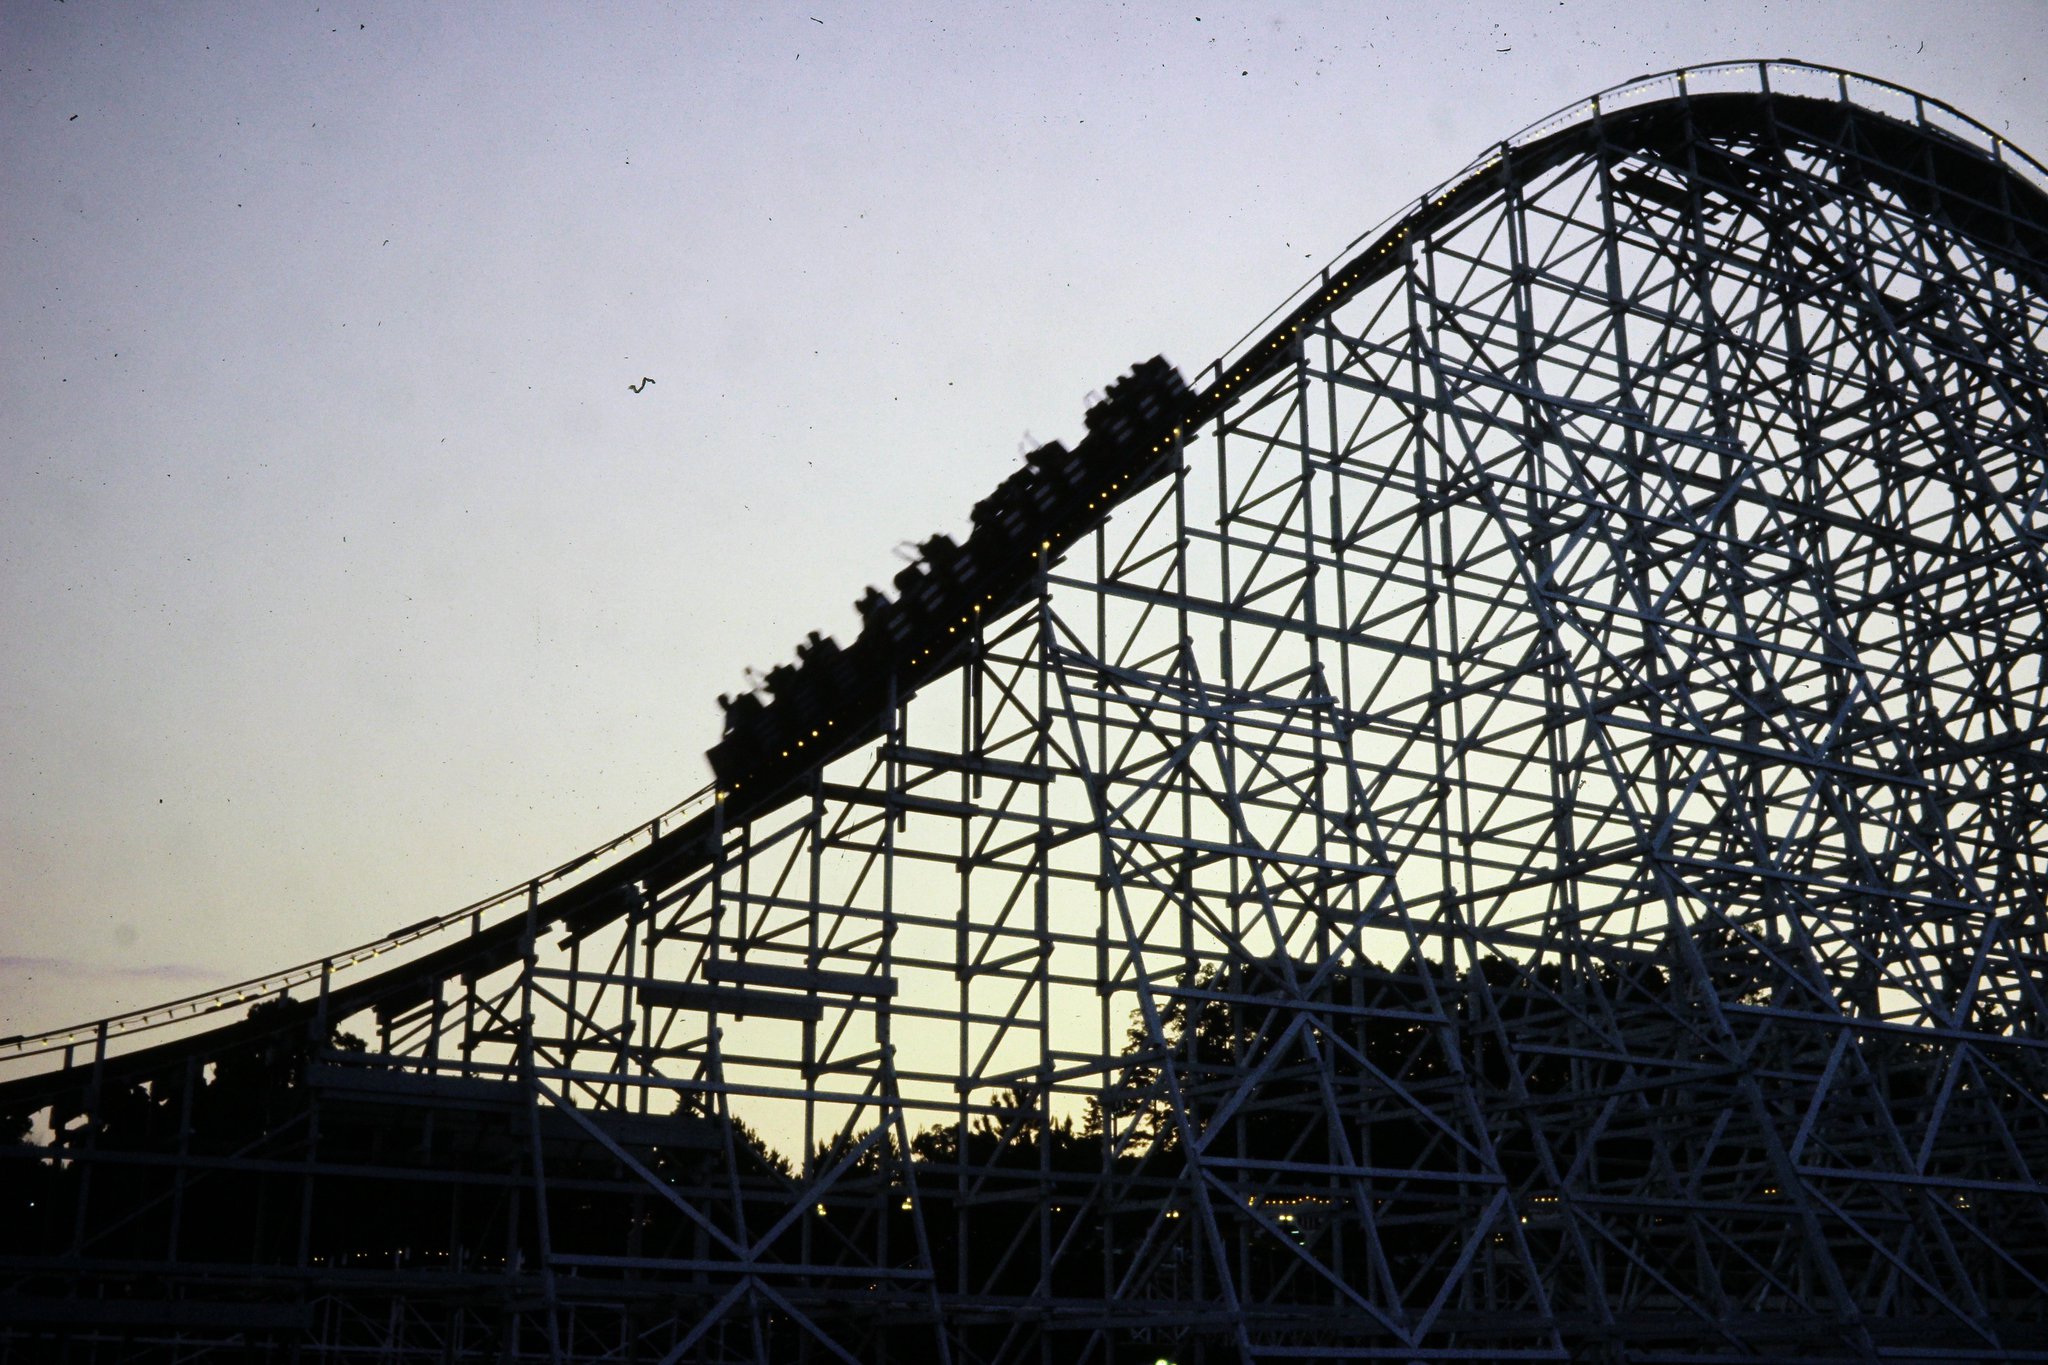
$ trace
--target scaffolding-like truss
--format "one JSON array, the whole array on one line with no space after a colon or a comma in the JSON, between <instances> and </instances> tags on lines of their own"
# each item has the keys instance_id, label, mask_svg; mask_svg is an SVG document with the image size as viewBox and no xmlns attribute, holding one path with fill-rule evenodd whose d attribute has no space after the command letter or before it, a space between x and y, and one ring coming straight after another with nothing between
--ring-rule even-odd
<instances>
[{"instance_id":1,"label":"scaffolding-like truss","mask_svg":"<svg viewBox=\"0 0 2048 1365\"><path fill-rule=\"evenodd\" d=\"M1945 105L1841 73L1775 62L1680 72L1613 91L1498 146L1316 280L1237 356L1207 372L1161 478L1103 490L1091 529L1042 553L1000 609L962 619L943 668L867 679L888 701L777 791L717 791L508 896L261 982L13 1047L0 1107L35 1125L0 1167L0 1360L1117 1362L1259 1360L2048 1359L2048 694L2048 173Z\"/></svg>"}]
</instances>

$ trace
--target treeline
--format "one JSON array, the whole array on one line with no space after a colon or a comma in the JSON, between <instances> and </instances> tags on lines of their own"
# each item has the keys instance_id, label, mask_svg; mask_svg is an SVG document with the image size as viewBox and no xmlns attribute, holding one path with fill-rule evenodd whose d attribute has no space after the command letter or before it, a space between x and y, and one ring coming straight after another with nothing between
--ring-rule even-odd
<instances>
[{"instance_id":1,"label":"treeline","mask_svg":"<svg viewBox=\"0 0 2048 1365\"><path fill-rule=\"evenodd\" d=\"M1053 1095L1025 1087L948 1124L844 1134L796 1162L696 1095L662 1116L612 1116L529 1105L510 1083L455 1092L334 1086L322 1078L378 1068L357 1039L289 1027L165 1074L72 1096L48 1113L53 1139L29 1146L27 1114L0 1123L0 1255L289 1267L330 1275L396 1269L475 1277L525 1274L544 1257L657 1260L709 1293L734 1245L767 1262L898 1275L920 1295L972 1294L1007 1301L1206 1300L1226 1269L1237 1293L1268 1303L1331 1306L1330 1284L1300 1271L1304 1252L1346 1283L1396 1295L1443 1279L1504 1185L1518 1214L1513 1236L1537 1259L1573 1259L1581 1298L1642 1292L1643 1257L1667 1256L1726 1295L1766 1305L1802 1278L1781 1147L1825 1070L1832 1086L1805 1139L1828 1166L1897 1166L1900 1135L1918 1142L1938 1102L1947 1116L1919 1169L1965 1182L2004 1178L2014 1159L2048 1161L2040 1103L2048 1072L2025 1047L1956 1075L1952 1046L1897 1030L1852 1031L1843 1054L1828 982L1789 949L1707 926L1655 953L1582 964L1490 958L1463 970L1414 955L1395 965L1248 960L1196 971L1160 997L1156 1028L1139 1020L1078 1115L1055 1115ZM1986 1301L2021 1297L2048 1274L2048 1231L2039 1199L1964 1209L1976 1236L1956 1241L1943 1278L1965 1277ZM1847 1231L1828 1250L1848 1283L1881 1282L1880 1253ZM1933 1217L1921 1192L1874 1185L1857 1196L1894 1221ZM1627 1254L1580 1236L1562 1203L1589 1198ZM1702 1263L1685 1208L1711 1216L1719 1258ZM893 1301L881 1289L828 1306L855 1316ZM878 1318L862 1331L910 1330Z\"/></svg>"}]
</instances>

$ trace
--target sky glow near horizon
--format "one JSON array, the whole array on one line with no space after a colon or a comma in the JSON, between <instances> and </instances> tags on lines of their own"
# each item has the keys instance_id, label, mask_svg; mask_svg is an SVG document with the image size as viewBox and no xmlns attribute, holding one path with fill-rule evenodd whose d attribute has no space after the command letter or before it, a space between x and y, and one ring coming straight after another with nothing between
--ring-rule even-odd
<instances>
[{"instance_id":1,"label":"sky glow near horizon","mask_svg":"<svg viewBox=\"0 0 2048 1365\"><path fill-rule=\"evenodd\" d=\"M606 7L184 6L16 1L0 9L0 566L0 1035L93 1018L342 948L516 883L646 819L704 783L720 693L789 656L807 630L851 636L856 595L895 572L899 544L954 532L1031 439L1076 438L1088 392L1161 351L1192 377L1353 237L1518 128L1598 89L1669 66L1775 54L1867 72L1946 100L2038 156L2048 154L2048 99L2030 65L2048 46L2048 4L1446 4L1419 14L1363 5Z\"/></svg>"}]
</instances>

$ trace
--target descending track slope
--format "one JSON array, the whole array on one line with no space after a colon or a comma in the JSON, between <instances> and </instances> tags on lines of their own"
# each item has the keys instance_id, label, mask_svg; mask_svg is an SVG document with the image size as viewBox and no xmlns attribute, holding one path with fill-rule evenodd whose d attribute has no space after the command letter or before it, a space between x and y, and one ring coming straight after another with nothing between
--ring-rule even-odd
<instances>
[{"instance_id":1,"label":"descending track slope","mask_svg":"<svg viewBox=\"0 0 2048 1365\"><path fill-rule=\"evenodd\" d=\"M1153 360L1113 387L1073 450L1047 445L977 508L963 544L935 536L845 647L813 637L760 695L729 700L711 788L614 843L486 903L263 980L1 1048L0 1108L49 1140L0 1148L0 1358L32 1359L62 1337L82 1360L160 1350L227 1359L1080 1360L2048 1358L2048 678L2048 172L1983 128L1913 92L1794 63L1745 63L1645 78L1515 136L1369 235L1192 384Z\"/></svg>"}]
</instances>

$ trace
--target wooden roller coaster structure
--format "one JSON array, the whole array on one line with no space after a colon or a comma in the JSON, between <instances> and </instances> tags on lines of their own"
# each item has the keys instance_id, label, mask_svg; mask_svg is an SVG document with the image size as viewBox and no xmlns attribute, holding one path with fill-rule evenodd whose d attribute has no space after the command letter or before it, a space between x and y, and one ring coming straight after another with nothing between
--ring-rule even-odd
<instances>
[{"instance_id":1,"label":"wooden roller coaster structure","mask_svg":"<svg viewBox=\"0 0 2048 1365\"><path fill-rule=\"evenodd\" d=\"M1515 135L1356 243L1193 384L1148 360L974 509L966 539L933 536L844 647L816 635L726 711L710 785L641 828L503 894L345 952L128 1015L0 1043L0 1360L950 1362L2048 1360L2048 172L2001 138L1927 96L1798 62L1747 62L1643 77Z\"/></svg>"}]
</instances>

